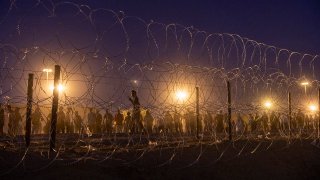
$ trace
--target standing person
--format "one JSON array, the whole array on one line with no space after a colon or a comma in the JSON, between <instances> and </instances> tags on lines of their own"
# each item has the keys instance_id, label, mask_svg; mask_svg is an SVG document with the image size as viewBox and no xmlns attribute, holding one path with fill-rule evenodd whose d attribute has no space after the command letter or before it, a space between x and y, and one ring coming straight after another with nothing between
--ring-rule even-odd
<instances>
[{"instance_id":1,"label":"standing person","mask_svg":"<svg viewBox=\"0 0 320 180\"><path fill-rule=\"evenodd\" d=\"M115 121L116 125L115 129L116 133L122 133L123 131L123 125L124 117L119 108L118 109L118 110L116 114L115 115Z\"/></svg>"},{"instance_id":2,"label":"standing person","mask_svg":"<svg viewBox=\"0 0 320 180\"><path fill-rule=\"evenodd\" d=\"M191 126L192 121L191 123L192 120L191 113L189 109L187 109L184 115L185 122L186 132L188 134L190 134L192 131L191 127L192 125Z\"/></svg>"},{"instance_id":3,"label":"standing person","mask_svg":"<svg viewBox=\"0 0 320 180\"><path fill-rule=\"evenodd\" d=\"M132 132L130 131L131 129L132 123L132 119L131 114L128 110L127 115L124 120L124 132L127 133Z\"/></svg>"},{"instance_id":4,"label":"standing person","mask_svg":"<svg viewBox=\"0 0 320 180\"><path fill-rule=\"evenodd\" d=\"M251 114L253 113L249 113L248 117L249 115L248 120L248 126L249 126L248 130L250 133L254 132L255 128L256 128L255 125L255 119L253 115Z\"/></svg>"},{"instance_id":5,"label":"standing person","mask_svg":"<svg viewBox=\"0 0 320 180\"><path fill-rule=\"evenodd\" d=\"M205 126L204 131L207 132L211 132L213 128L213 119L211 114L209 110L207 110L205 115L204 118L204 122Z\"/></svg>"},{"instance_id":6,"label":"standing person","mask_svg":"<svg viewBox=\"0 0 320 180\"><path fill-rule=\"evenodd\" d=\"M65 122L66 130L67 133L74 133L74 128L73 115L72 108L69 107L67 110Z\"/></svg>"},{"instance_id":7,"label":"standing person","mask_svg":"<svg viewBox=\"0 0 320 180\"><path fill-rule=\"evenodd\" d=\"M104 114L103 121L103 127L104 125L103 131L109 134L113 133L112 132L113 119L113 115L112 115L110 111L109 113L109 109L106 109L105 116Z\"/></svg>"},{"instance_id":8,"label":"standing person","mask_svg":"<svg viewBox=\"0 0 320 180\"><path fill-rule=\"evenodd\" d=\"M173 118L170 113L169 111L166 111L164 115L164 129L165 133L167 133L172 132L173 128L172 129L173 122Z\"/></svg>"},{"instance_id":9,"label":"standing person","mask_svg":"<svg viewBox=\"0 0 320 180\"><path fill-rule=\"evenodd\" d=\"M215 125L216 129L217 134L218 133L222 133L224 130L224 114L223 116L221 109L216 115L214 119L214 123L216 126Z\"/></svg>"},{"instance_id":10,"label":"standing person","mask_svg":"<svg viewBox=\"0 0 320 180\"><path fill-rule=\"evenodd\" d=\"M273 111L270 116L270 130L273 135L278 132L279 126L280 126L279 117L280 115L275 113L274 111Z\"/></svg>"},{"instance_id":11,"label":"standing person","mask_svg":"<svg viewBox=\"0 0 320 180\"><path fill-rule=\"evenodd\" d=\"M298 109L298 111L296 115L295 121L296 123L296 127L297 131L299 131L301 133L304 127L304 115L300 109Z\"/></svg>"},{"instance_id":12,"label":"standing person","mask_svg":"<svg viewBox=\"0 0 320 180\"><path fill-rule=\"evenodd\" d=\"M183 129L181 115L176 109L174 110L173 119L175 128L175 132L178 133L183 133Z\"/></svg>"},{"instance_id":13,"label":"standing person","mask_svg":"<svg viewBox=\"0 0 320 180\"><path fill-rule=\"evenodd\" d=\"M196 131L196 125L197 127L196 122L197 124L196 120L196 116L194 112L195 111L193 111L189 109L188 108L185 116L186 116L185 120L186 118L186 123L188 127L188 130L189 134L194 135Z\"/></svg>"},{"instance_id":14,"label":"standing person","mask_svg":"<svg viewBox=\"0 0 320 180\"><path fill-rule=\"evenodd\" d=\"M47 115L46 119L45 124L43 128L44 134L49 134L51 126L52 113L51 112Z\"/></svg>"},{"instance_id":15,"label":"standing person","mask_svg":"<svg viewBox=\"0 0 320 180\"><path fill-rule=\"evenodd\" d=\"M79 111L75 111L75 117L74 121L75 127L75 133L79 133L79 135L82 131L83 120L82 119L78 112Z\"/></svg>"},{"instance_id":16,"label":"standing person","mask_svg":"<svg viewBox=\"0 0 320 180\"><path fill-rule=\"evenodd\" d=\"M37 106L31 117L32 119L32 134L39 134L41 131L41 125L42 117L39 106Z\"/></svg>"},{"instance_id":17,"label":"standing person","mask_svg":"<svg viewBox=\"0 0 320 180\"><path fill-rule=\"evenodd\" d=\"M21 110L19 109L21 108L17 107L15 109L14 115L15 119L14 122L15 120L14 126L15 124L15 133L16 135L20 134L20 136L23 132L21 131L23 130L22 125L22 117L19 111Z\"/></svg>"},{"instance_id":18,"label":"standing person","mask_svg":"<svg viewBox=\"0 0 320 180\"><path fill-rule=\"evenodd\" d=\"M237 113L237 118L235 124L236 128L235 126L235 130L236 134L240 134L243 133L245 127L244 122L244 121L241 116L240 113Z\"/></svg>"},{"instance_id":19,"label":"standing person","mask_svg":"<svg viewBox=\"0 0 320 180\"><path fill-rule=\"evenodd\" d=\"M149 133L147 134L151 134L152 132L154 120L153 116L151 114L149 109L146 110L146 116L145 114L144 120L147 132Z\"/></svg>"},{"instance_id":20,"label":"standing person","mask_svg":"<svg viewBox=\"0 0 320 180\"><path fill-rule=\"evenodd\" d=\"M95 113L96 121L96 128L95 129L96 133L97 133L101 134L102 132L102 116L99 109L96 109L96 115Z\"/></svg>"},{"instance_id":21,"label":"standing person","mask_svg":"<svg viewBox=\"0 0 320 180\"><path fill-rule=\"evenodd\" d=\"M2 103L0 103L0 135L1 137L4 133L3 131L4 125L5 116L4 113L4 109L2 105Z\"/></svg>"},{"instance_id":22,"label":"standing person","mask_svg":"<svg viewBox=\"0 0 320 180\"><path fill-rule=\"evenodd\" d=\"M65 133L65 124L66 116L64 112L62 105L59 109L57 116L57 133Z\"/></svg>"},{"instance_id":23,"label":"standing person","mask_svg":"<svg viewBox=\"0 0 320 180\"><path fill-rule=\"evenodd\" d=\"M87 114L88 127L90 131L92 134L95 133L94 131L96 127L96 119L94 111L93 113L93 108L90 108L89 111L88 116Z\"/></svg>"},{"instance_id":24,"label":"standing person","mask_svg":"<svg viewBox=\"0 0 320 180\"><path fill-rule=\"evenodd\" d=\"M269 120L268 115L266 112L264 112L261 117L261 121L260 119L262 131L265 133L263 134L267 134L268 132L268 118Z\"/></svg>"},{"instance_id":25,"label":"standing person","mask_svg":"<svg viewBox=\"0 0 320 180\"><path fill-rule=\"evenodd\" d=\"M14 120L15 122L14 113L12 109L10 104L9 106L8 104L7 108L8 112L8 121L9 119L8 124L8 135L13 136L15 136L15 128L14 125L15 127L14 123L15 124Z\"/></svg>"},{"instance_id":26,"label":"standing person","mask_svg":"<svg viewBox=\"0 0 320 180\"><path fill-rule=\"evenodd\" d=\"M132 103L133 107L132 119L134 124L134 128L136 132L140 132L141 131L145 132L142 122L141 117L140 106L139 97L138 99L137 94L135 90L132 90L131 93L131 97L129 97L129 101Z\"/></svg>"}]
</instances>

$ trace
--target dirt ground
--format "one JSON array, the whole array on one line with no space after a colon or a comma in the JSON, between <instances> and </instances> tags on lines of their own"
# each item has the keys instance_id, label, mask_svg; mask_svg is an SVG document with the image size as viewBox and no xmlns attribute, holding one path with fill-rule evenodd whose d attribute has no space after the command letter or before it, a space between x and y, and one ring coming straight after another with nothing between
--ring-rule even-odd
<instances>
[{"instance_id":1,"label":"dirt ground","mask_svg":"<svg viewBox=\"0 0 320 180\"><path fill-rule=\"evenodd\" d=\"M35 151L27 153L24 161L17 165L22 158L24 151L16 152L2 148L0 151L0 179L111 179L320 179L320 149L310 140L297 140L291 141L289 145L285 140L271 141L273 140L257 141L240 140L233 143L225 142L218 144L199 143L187 146L154 148L140 149L125 151L92 154L88 153L72 153L70 152L59 155L57 159L53 157L48 159L45 155ZM81 161L78 157L82 157Z\"/></svg>"}]
</instances>

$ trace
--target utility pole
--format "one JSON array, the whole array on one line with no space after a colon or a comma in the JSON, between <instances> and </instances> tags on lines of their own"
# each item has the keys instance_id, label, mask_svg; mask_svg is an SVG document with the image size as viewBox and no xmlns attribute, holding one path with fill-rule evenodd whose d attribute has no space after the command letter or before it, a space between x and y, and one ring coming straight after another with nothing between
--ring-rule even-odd
<instances>
[{"instance_id":1,"label":"utility pole","mask_svg":"<svg viewBox=\"0 0 320 180\"><path fill-rule=\"evenodd\" d=\"M57 115L58 105L59 97L59 93L58 86L60 78L60 67L59 65L55 65L54 80L54 88L53 93L52 110L51 124L50 135L50 151L54 151L55 150L56 134Z\"/></svg>"},{"instance_id":2,"label":"utility pole","mask_svg":"<svg viewBox=\"0 0 320 180\"><path fill-rule=\"evenodd\" d=\"M228 107L228 129L229 137L229 141L232 141L232 130L231 115L231 94L230 83L231 82L227 81L227 87L228 95L227 93Z\"/></svg>"},{"instance_id":3,"label":"utility pole","mask_svg":"<svg viewBox=\"0 0 320 180\"><path fill-rule=\"evenodd\" d=\"M291 94L292 93L288 92L288 111L289 125L289 138L291 138L291 127L292 121L291 123L292 119L292 113L291 98Z\"/></svg>"},{"instance_id":4,"label":"utility pole","mask_svg":"<svg viewBox=\"0 0 320 180\"><path fill-rule=\"evenodd\" d=\"M30 73L29 76L28 80L27 95L27 104L26 121L26 128L25 135L26 147L28 148L30 144L31 125L31 118L32 110L33 92L33 80L34 74Z\"/></svg>"},{"instance_id":5,"label":"utility pole","mask_svg":"<svg viewBox=\"0 0 320 180\"><path fill-rule=\"evenodd\" d=\"M196 113L197 127L197 137L199 140L200 136L199 138L200 126L200 122L199 107L199 87L196 87Z\"/></svg>"}]
</instances>

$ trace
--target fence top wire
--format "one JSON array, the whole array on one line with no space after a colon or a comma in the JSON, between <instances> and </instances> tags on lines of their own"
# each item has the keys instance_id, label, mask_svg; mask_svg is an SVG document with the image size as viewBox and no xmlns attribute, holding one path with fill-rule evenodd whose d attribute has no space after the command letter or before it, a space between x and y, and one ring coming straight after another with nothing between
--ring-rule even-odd
<instances>
[{"instance_id":1,"label":"fence top wire","mask_svg":"<svg viewBox=\"0 0 320 180\"><path fill-rule=\"evenodd\" d=\"M289 144L293 142L290 132L298 139L315 139L319 130L317 123L319 77L319 55L304 54L262 43L235 34L206 32L192 27L186 27L177 23L165 24L153 21L148 22L138 17L134 17L103 8L93 9L88 6L66 1L58 2L40 0L32 2L27 7L12 0L6 14L0 18L0 100L2 104L4 131L0 138L1 145L15 152L24 152L21 158L13 167L0 172L3 175L12 172L21 165L28 153L43 153L48 151L48 136L50 128L54 69L54 65L60 65L61 70L59 107L64 107L58 114L58 123L65 122L60 129L56 156L44 166L33 168L34 171L45 169L58 160L68 160L69 165L90 159L98 163L103 163L111 159L116 159L123 164L133 164L154 150L168 150L169 154L165 162L153 165L159 167L171 163L183 148L194 146L196 150L195 160L187 163L185 167L190 167L197 163L208 147L216 146L218 153L215 162L219 161L229 149L230 144L225 146L227 119L227 81L231 82L231 117L234 135L233 143L239 141L247 142L237 152L236 156L270 149L273 143L263 146L270 139L275 140L280 139ZM34 73L32 129L34 134L30 148L23 150L23 138L26 110L28 73ZM141 118L136 116L136 107L128 100L133 89L139 98ZM199 87L199 93L200 125L195 126L196 108L196 91L195 87ZM288 123L288 92L291 92L292 124ZM120 156L125 152L137 151L134 157ZM123 114L123 120L114 118L118 110ZM200 128L201 138L195 136L195 128ZM246 146L248 142L255 144L253 149ZM18 112L9 111L9 105ZM93 118L95 126L90 122Z\"/></svg>"}]
</instances>

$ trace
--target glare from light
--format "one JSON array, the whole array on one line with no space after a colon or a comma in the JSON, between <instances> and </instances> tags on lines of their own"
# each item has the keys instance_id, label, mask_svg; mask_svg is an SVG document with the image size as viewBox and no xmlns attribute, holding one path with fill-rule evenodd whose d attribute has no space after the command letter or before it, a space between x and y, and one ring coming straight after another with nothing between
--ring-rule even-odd
<instances>
[{"instance_id":1,"label":"glare from light","mask_svg":"<svg viewBox=\"0 0 320 180\"><path fill-rule=\"evenodd\" d=\"M264 106L268 109L270 109L272 106L272 102L268 100L266 102L265 100Z\"/></svg>"},{"instance_id":2,"label":"glare from light","mask_svg":"<svg viewBox=\"0 0 320 180\"><path fill-rule=\"evenodd\" d=\"M63 92L65 90L65 86L61 84L59 84L58 87L57 87L59 92ZM54 86L50 86L50 90L53 91L54 90Z\"/></svg>"},{"instance_id":3,"label":"glare from light","mask_svg":"<svg viewBox=\"0 0 320 180\"><path fill-rule=\"evenodd\" d=\"M186 100L188 95L186 91L182 90L178 90L176 93L176 96L177 100L182 101Z\"/></svg>"},{"instance_id":4,"label":"glare from light","mask_svg":"<svg viewBox=\"0 0 320 180\"><path fill-rule=\"evenodd\" d=\"M310 111L314 112L318 110L316 109L318 109L316 105L312 104L310 105L308 106L310 107L308 107Z\"/></svg>"},{"instance_id":5,"label":"glare from light","mask_svg":"<svg viewBox=\"0 0 320 180\"><path fill-rule=\"evenodd\" d=\"M304 86L305 92L306 94L307 92L307 87L309 84L309 82L307 81L305 81L300 84L303 86Z\"/></svg>"},{"instance_id":6,"label":"glare from light","mask_svg":"<svg viewBox=\"0 0 320 180\"><path fill-rule=\"evenodd\" d=\"M46 73L52 72L52 69L46 69L48 68L44 69L43 68L43 72L48 72Z\"/></svg>"}]
</instances>

